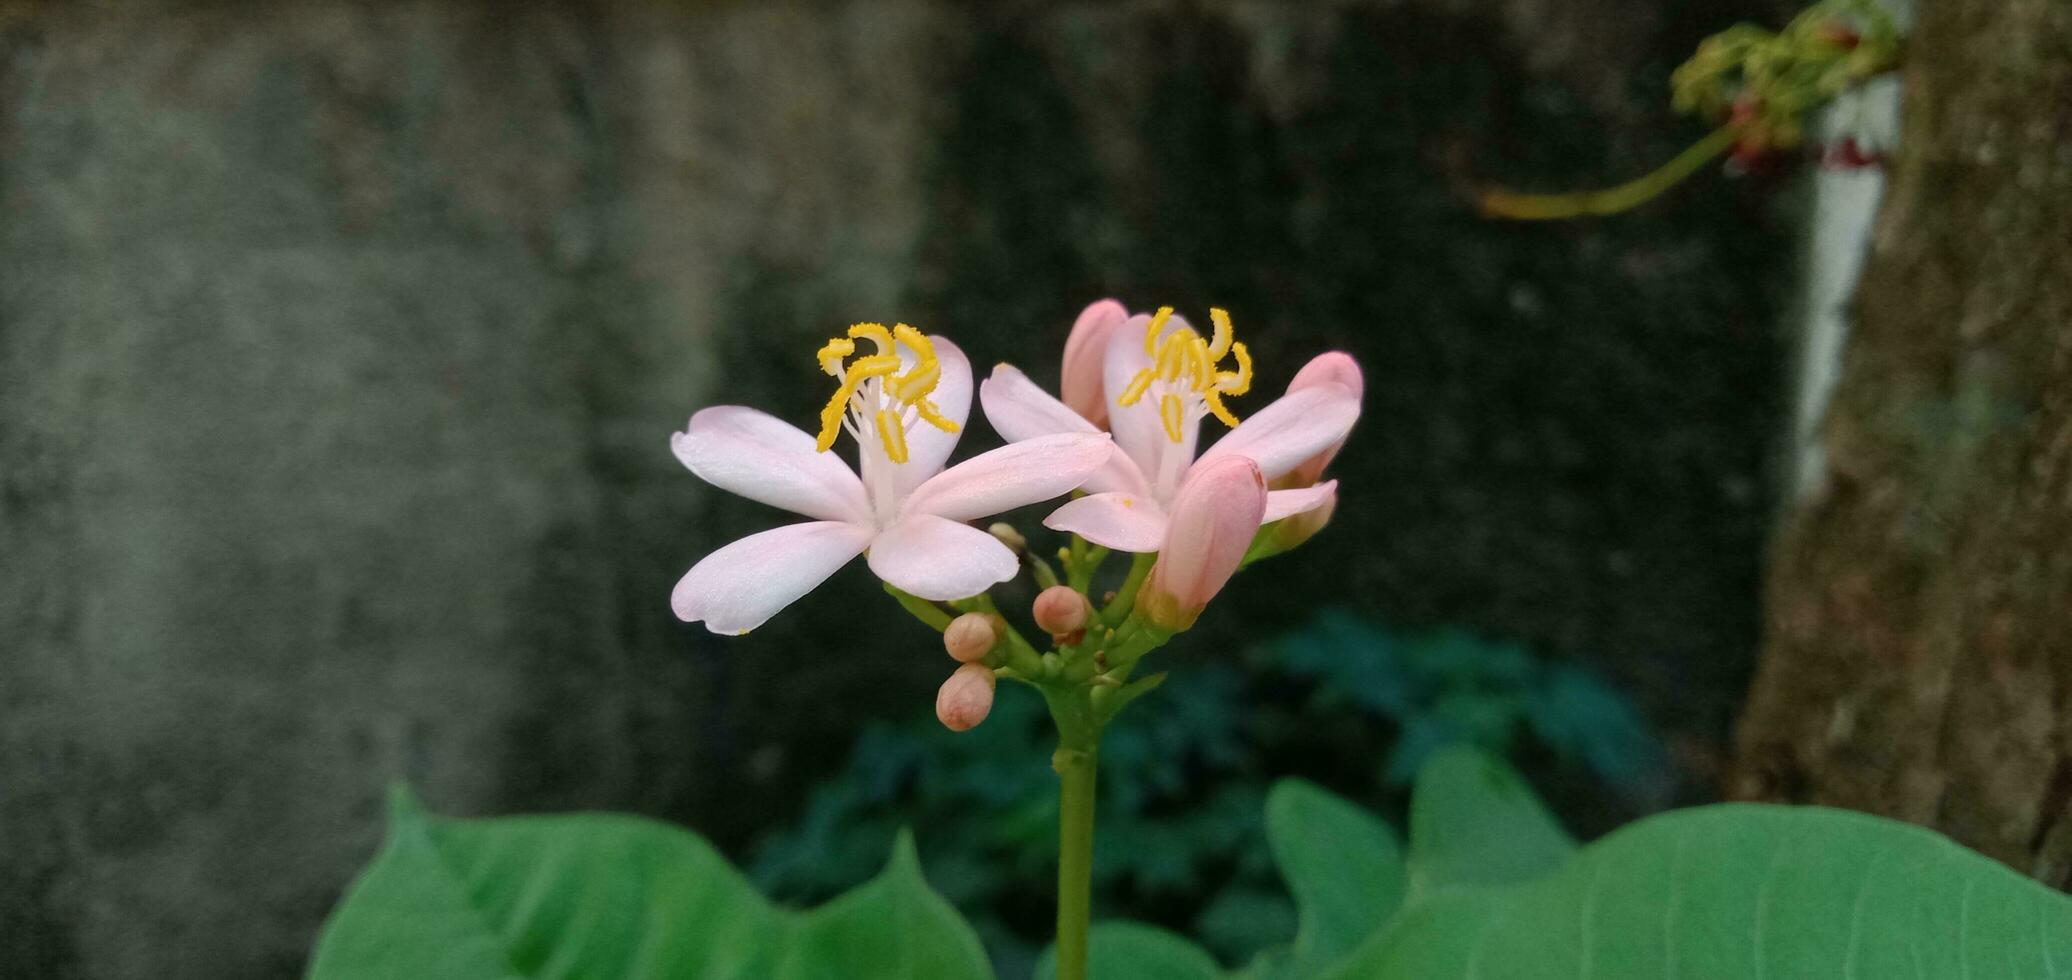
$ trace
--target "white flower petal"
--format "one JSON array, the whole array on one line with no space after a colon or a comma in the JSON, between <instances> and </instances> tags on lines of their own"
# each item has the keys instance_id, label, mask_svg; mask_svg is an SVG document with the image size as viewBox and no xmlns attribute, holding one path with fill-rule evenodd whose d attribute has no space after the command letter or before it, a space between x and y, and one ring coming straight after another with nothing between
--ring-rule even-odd
<instances>
[{"instance_id":1,"label":"white flower petal","mask_svg":"<svg viewBox=\"0 0 2072 980\"><path fill-rule=\"evenodd\" d=\"M1017 442L1043 435L1078 432L1099 432L1098 428L1062 402L1044 391L1016 367L1003 363L995 366L989 378L980 384L980 400L989 423L1008 442Z\"/></svg>"},{"instance_id":2,"label":"white flower petal","mask_svg":"<svg viewBox=\"0 0 2072 980\"><path fill-rule=\"evenodd\" d=\"M917 422L908 432L906 438L908 462L894 466L894 490L901 498L942 470L966 425L972 398L972 379L969 361L959 347L943 336L929 335L942 372L937 386L929 396L941 415L959 427L957 432L945 432L926 422Z\"/></svg>"},{"instance_id":3,"label":"white flower petal","mask_svg":"<svg viewBox=\"0 0 2072 980\"><path fill-rule=\"evenodd\" d=\"M1289 393L1244 420L1242 424L1212 445L1201 457L1201 462L1227 455L1243 455L1252 458L1269 481L1277 478L1326 448L1345 439L1359 414L1359 402L1343 384L1328 382Z\"/></svg>"},{"instance_id":4,"label":"white flower petal","mask_svg":"<svg viewBox=\"0 0 2072 980\"><path fill-rule=\"evenodd\" d=\"M686 431L672 435L671 446L677 458L694 473L714 486L797 514L828 520L864 522L868 519L869 509L863 486L853 471L832 452L816 452L814 437L781 420L754 409L738 406L717 406L700 411L691 417Z\"/></svg>"},{"instance_id":5,"label":"white flower petal","mask_svg":"<svg viewBox=\"0 0 2072 980\"><path fill-rule=\"evenodd\" d=\"M676 585L671 600L676 616L687 622L703 621L711 632L737 635L752 630L818 585L871 544L873 530L844 522L828 521L789 525L758 533L731 543L698 562Z\"/></svg>"},{"instance_id":6,"label":"white flower petal","mask_svg":"<svg viewBox=\"0 0 2072 980\"><path fill-rule=\"evenodd\" d=\"M986 415L995 430L1011 443L1049 434L1075 432L1096 432L1101 431L1062 402L1044 391L1013 366L1002 364L995 367L990 377L980 385L980 399ZM1148 491L1147 482L1132 460L1123 452L1111 451L1105 464L1081 486L1090 492L1121 491L1141 494Z\"/></svg>"},{"instance_id":7,"label":"white flower petal","mask_svg":"<svg viewBox=\"0 0 2072 980\"><path fill-rule=\"evenodd\" d=\"M974 520L1063 495L1080 486L1109 459L1113 447L1106 433L1063 433L1036 437L986 452L940 473L916 489L902 504L902 514L932 514L955 521Z\"/></svg>"},{"instance_id":8,"label":"white flower petal","mask_svg":"<svg viewBox=\"0 0 2072 980\"><path fill-rule=\"evenodd\" d=\"M1020 566L1014 553L986 532L931 514L913 514L903 517L877 536L869 550L868 565L881 579L913 595L935 602L971 597L1015 576Z\"/></svg>"},{"instance_id":9,"label":"white flower petal","mask_svg":"<svg viewBox=\"0 0 2072 980\"><path fill-rule=\"evenodd\" d=\"M1092 542L1115 550L1138 553L1158 552L1163 545L1168 531L1168 518L1156 502L1146 495L1110 492L1087 495L1065 504L1045 519L1045 526L1062 532L1075 533Z\"/></svg>"}]
</instances>

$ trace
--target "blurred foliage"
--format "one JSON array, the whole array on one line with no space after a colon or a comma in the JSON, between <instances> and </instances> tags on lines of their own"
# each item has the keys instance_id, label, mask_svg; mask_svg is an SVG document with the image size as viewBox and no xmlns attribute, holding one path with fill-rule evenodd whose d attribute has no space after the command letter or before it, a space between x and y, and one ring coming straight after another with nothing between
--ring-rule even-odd
<instances>
[{"instance_id":1,"label":"blurred foliage","mask_svg":"<svg viewBox=\"0 0 2072 980\"><path fill-rule=\"evenodd\" d=\"M1645 799L1664 778L1662 754L1630 706L1583 670L1538 659L1522 647L1451 629L1409 635L1383 629L1345 611L1332 611L1230 663L1192 662L1106 734L1102 751L1095 879L1097 916L1123 916L1194 934L1227 961L1240 962L1295 931L1295 911L1262 844L1261 814L1269 784L1282 775L1304 775L1387 813L1400 813L1411 780L1433 751L1462 742L1527 762L1556 778L1589 783L1590 795ZM1057 814L1049 722L1038 697L1018 686L1004 685L990 719L974 731L953 735L931 719L870 727L857 741L847 768L815 789L798 821L763 840L748 869L756 884L780 900L816 903L872 876L901 827L920 833L931 882L970 917L1006 975L1018 975L1048 934L1015 930L1049 925Z\"/></svg>"}]
</instances>

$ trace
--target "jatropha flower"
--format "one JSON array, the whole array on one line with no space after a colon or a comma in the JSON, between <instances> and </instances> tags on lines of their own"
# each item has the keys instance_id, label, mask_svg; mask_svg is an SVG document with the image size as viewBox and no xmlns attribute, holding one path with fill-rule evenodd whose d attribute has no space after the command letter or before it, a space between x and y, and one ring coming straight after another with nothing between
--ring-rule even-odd
<instances>
[{"instance_id":1,"label":"jatropha flower","mask_svg":"<svg viewBox=\"0 0 2072 980\"><path fill-rule=\"evenodd\" d=\"M1358 394L1330 379L1293 390L1241 423L1223 400L1249 391L1253 364L1224 310L1211 309L1212 335L1203 337L1168 307L1115 322L1120 305L1104 300L1082 314L1072 340L1107 333L1099 389L1118 451L1083 485L1088 495L1061 506L1044 523L1116 550L1143 553L1158 551L1165 540L1176 495L1191 470L1221 456L1239 455L1251 458L1270 482L1344 439L1359 414ZM1045 393L1015 368L1002 363L980 387L987 418L1009 440L1031 440L1061 433L1100 431L1097 421ZM1316 507L1333 498L1335 481L1268 492L1261 522L1270 523ZM1074 343L1067 344L1065 391L1087 391L1090 358L1073 356ZM1199 422L1210 416L1233 429L1196 459Z\"/></svg>"},{"instance_id":2,"label":"jatropha flower","mask_svg":"<svg viewBox=\"0 0 2072 980\"><path fill-rule=\"evenodd\" d=\"M953 343L906 326L862 323L818 351L821 368L841 382L822 413L817 437L756 409L723 405L698 411L672 440L672 450L693 473L719 488L814 519L743 537L700 560L676 585L671 602L677 617L719 633L746 634L817 585L866 550L871 571L895 587L927 600L971 597L1017 574L1018 557L992 535L963 523L1058 496L1079 487L1110 455L1109 437L1089 431L1017 442L943 469L968 415L971 393L970 364ZM829 451L843 431L857 442L861 476ZM859 355L856 341L868 341L875 350Z\"/></svg>"}]
</instances>

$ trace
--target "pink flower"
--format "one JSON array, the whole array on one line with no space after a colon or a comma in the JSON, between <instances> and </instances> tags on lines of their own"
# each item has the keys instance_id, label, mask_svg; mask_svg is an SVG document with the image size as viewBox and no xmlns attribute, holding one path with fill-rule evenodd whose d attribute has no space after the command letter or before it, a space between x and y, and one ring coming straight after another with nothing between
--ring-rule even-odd
<instances>
[{"instance_id":1,"label":"pink flower","mask_svg":"<svg viewBox=\"0 0 2072 980\"><path fill-rule=\"evenodd\" d=\"M888 583L927 600L970 597L1017 574L1017 556L991 535L963 523L1068 493L1086 480L1110 454L1108 437L1082 433L1012 444L943 469L969 411L971 387L969 364L953 343L907 328L860 324L821 350L822 367L842 382L823 415L819 439L761 411L734 405L700 410L672 440L674 453L692 472L716 487L814 519L757 533L729 544L698 562L676 585L671 599L676 616L719 633L746 634L866 551L871 570ZM828 450L840 430L858 441L861 476ZM875 343L877 353L852 357L858 339Z\"/></svg>"},{"instance_id":2,"label":"pink flower","mask_svg":"<svg viewBox=\"0 0 2072 980\"><path fill-rule=\"evenodd\" d=\"M1163 308L1155 315L1136 314L1110 333L1103 359L1103 393L1116 452L1083 486L1089 495L1065 504L1046 519L1045 525L1117 550L1143 553L1156 551L1164 544L1177 492L1193 468L1225 456L1248 456L1271 481L1343 441L1359 413L1358 396L1339 381L1325 379L1293 391L1239 423L1222 399L1248 390L1252 366L1243 344L1234 342L1229 318L1220 310L1211 310L1215 328L1210 339L1199 336L1184 319ZM980 388L988 421L1014 443L1064 433L1098 433L1095 423L1037 387L1020 371L1003 363ZM1269 492L1261 520L1268 523L1319 506L1335 493L1335 482L1316 486ZM1234 429L1196 459L1199 423L1210 414ZM1226 356L1235 359L1235 370L1219 369Z\"/></svg>"},{"instance_id":3,"label":"pink flower","mask_svg":"<svg viewBox=\"0 0 2072 980\"><path fill-rule=\"evenodd\" d=\"M1266 509L1268 493L1261 470L1251 459L1242 456L1227 455L1204 460L1193 468L1174 500L1167 538L1138 597L1135 610L1149 625L1172 633L1191 627L1200 613L1239 568L1252 543Z\"/></svg>"}]
</instances>

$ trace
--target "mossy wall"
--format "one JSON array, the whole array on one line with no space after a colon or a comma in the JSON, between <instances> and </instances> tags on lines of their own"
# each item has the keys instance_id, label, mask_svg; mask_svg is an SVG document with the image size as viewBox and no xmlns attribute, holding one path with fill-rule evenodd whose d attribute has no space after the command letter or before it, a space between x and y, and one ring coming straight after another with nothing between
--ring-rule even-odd
<instances>
[{"instance_id":1,"label":"mossy wall","mask_svg":"<svg viewBox=\"0 0 2072 980\"><path fill-rule=\"evenodd\" d=\"M1217 612L1195 647L1255 639L1322 603L1342 603L1399 626L1461 624L1593 662L1632 691L1704 775L1748 671L1772 447L1784 431L1777 316L1788 237L1766 217L1763 188L1708 178L1636 216L1572 226L1491 225L1461 203L1470 182L1491 177L1547 188L1614 180L1648 167L1698 133L1666 117L1665 74L1699 36L1750 12L1740 2L1421 0L1381 3L481 3L19 4L0 23L0 861L0 973L51 978L289 976L347 875L373 852L384 783L402 777L443 812L618 807L682 820L738 846L836 761L859 719L923 710L948 661L855 568L750 638L716 638L668 616L668 587L695 558L776 515L707 490L670 458L666 438L696 406L737 401L806 420L825 393L811 346L853 319L908 319L1049 380L1064 326L1090 298L1230 308L1260 361L1263 394L1328 345L1355 350L1370 372L1366 417L1338 467L1345 498L1332 532Z\"/></svg>"}]
</instances>

